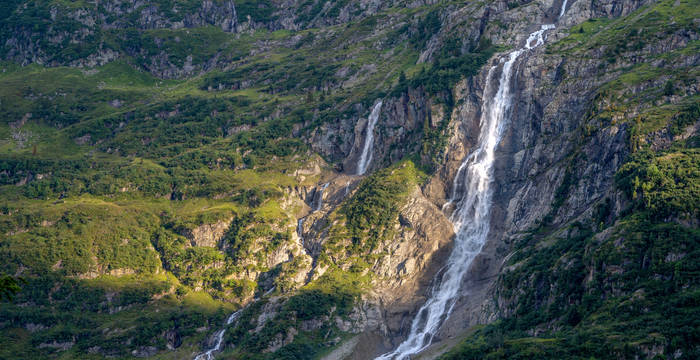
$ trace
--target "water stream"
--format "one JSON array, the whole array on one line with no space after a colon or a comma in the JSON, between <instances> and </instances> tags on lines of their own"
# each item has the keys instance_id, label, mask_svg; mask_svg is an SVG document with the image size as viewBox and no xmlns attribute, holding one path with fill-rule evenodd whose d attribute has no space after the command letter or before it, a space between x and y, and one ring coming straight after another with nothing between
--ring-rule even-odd
<instances>
[{"instance_id":1,"label":"water stream","mask_svg":"<svg viewBox=\"0 0 700 360\"><path fill-rule=\"evenodd\" d=\"M369 117L367 125L363 148L358 164L357 171L357 175L364 175L372 161L373 153L374 133L374 129L378 121L383 103L380 99L375 105Z\"/></svg>"},{"instance_id":2,"label":"water stream","mask_svg":"<svg viewBox=\"0 0 700 360\"><path fill-rule=\"evenodd\" d=\"M560 11L559 18L561 18L564 14L566 10L567 2L569 0L564 0Z\"/></svg>"},{"instance_id":3,"label":"water stream","mask_svg":"<svg viewBox=\"0 0 700 360\"><path fill-rule=\"evenodd\" d=\"M451 198L442 209L455 207L450 217L456 234L453 250L438 280L432 290L431 296L419 310L412 323L411 330L406 340L393 351L378 357L377 360L401 360L418 353L430 345L440 326L450 314L455 304L462 280L473 260L480 252L486 240L490 225L490 212L492 195L493 169L496 148L499 143L507 121L512 99L511 82L515 63L520 55L543 44L545 32L556 27L552 24L547 24L530 34L523 48L516 50L501 58L499 63L490 68L487 75L482 110L478 147L468 155L460 166L453 182ZM374 106L368 121L363 149L358 163L357 174L364 176L372 160L372 151L374 139L374 128L377 124L383 102L379 100ZM242 309L229 316L224 327L215 333L216 342L212 348L196 356L193 360L214 360L214 354L221 350L224 336L228 326L238 319ZM314 211L321 210L323 199L323 192L328 186L327 182L320 190L314 205ZM559 17L563 16L568 0L564 0ZM499 77L493 77L499 67L503 67ZM493 92L494 86L498 87L493 97L485 97ZM304 224L301 218L298 224L298 230Z\"/></svg>"},{"instance_id":4,"label":"water stream","mask_svg":"<svg viewBox=\"0 0 700 360\"><path fill-rule=\"evenodd\" d=\"M484 90L478 145L464 160L458 170L453 182L451 198L442 209L455 208L450 217L456 235L452 252L433 288L430 297L419 310L412 323L409 335L395 350L377 358L377 360L402 360L420 352L430 345L439 328L450 315L457 300L462 281L475 257L480 253L487 238L490 226L490 214L493 191L493 167L495 159L495 152L507 123L512 100L512 82L516 61L522 54L543 44L545 32L556 27L552 24L547 24L530 34L523 48L511 52L489 69ZM502 68L499 76L495 76L499 67Z\"/></svg>"},{"instance_id":5,"label":"water stream","mask_svg":"<svg viewBox=\"0 0 700 360\"><path fill-rule=\"evenodd\" d=\"M324 192L327 188L329 185L329 183L325 183L317 192L314 197L314 206L313 210L314 212L318 211L322 208L323 204L323 196Z\"/></svg>"},{"instance_id":6,"label":"water stream","mask_svg":"<svg viewBox=\"0 0 700 360\"><path fill-rule=\"evenodd\" d=\"M214 353L219 352L221 348L226 330L227 327L237 320L241 313L242 309L235 312L228 317L225 326L221 329L215 333L216 341L213 347L205 352L195 357L194 360L214 360Z\"/></svg>"}]
</instances>

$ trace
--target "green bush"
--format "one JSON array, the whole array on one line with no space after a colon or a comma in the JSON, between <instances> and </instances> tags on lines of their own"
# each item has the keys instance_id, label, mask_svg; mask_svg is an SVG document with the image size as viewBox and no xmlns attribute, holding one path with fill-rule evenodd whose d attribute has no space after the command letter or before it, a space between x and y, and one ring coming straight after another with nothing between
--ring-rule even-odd
<instances>
[{"instance_id":1,"label":"green bush","mask_svg":"<svg viewBox=\"0 0 700 360\"><path fill-rule=\"evenodd\" d=\"M411 186L419 183L424 175L417 169L412 161L404 161L398 165L378 171L362 181L353 197L348 200L339 211L346 219L346 227L352 240L353 245L350 253L366 255L375 250L381 242L392 236L393 225L397 220L402 203L407 196Z\"/></svg>"},{"instance_id":2,"label":"green bush","mask_svg":"<svg viewBox=\"0 0 700 360\"><path fill-rule=\"evenodd\" d=\"M677 152L669 152L657 154L647 150L633 154L629 162L622 166L616 178L619 185L634 202L637 208L641 210L646 210L653 219L662 219L679 216L693 218L698 218L700 206L700 153L695 149L682 149Z\"/></svg>"}]
</instances>

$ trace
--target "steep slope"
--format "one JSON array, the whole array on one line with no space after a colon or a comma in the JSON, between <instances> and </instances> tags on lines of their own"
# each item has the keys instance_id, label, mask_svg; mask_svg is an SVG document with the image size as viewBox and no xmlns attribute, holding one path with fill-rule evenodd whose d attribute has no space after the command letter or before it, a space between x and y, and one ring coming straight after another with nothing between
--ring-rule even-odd
<instances>
[{"instance_id":1,"label":"steep slope","mask_svg":"<svg viewBox=\"0 0 700 360\"><path fill-rule=\"evenodd\" d=\"M72 2L44 0L9 2L0 20L2 39L0 177L0 251L2 271L29 280L12 302L0 304L2 358L87 358L118 357L272 359L370 359L394 349L408 337L417 312L444 278L442 270L452 251L455 231L450 215L462 164L477 148L488 97L488 80L502 75L502 60L543 24L557 22L557 28L541 32L544 42L511 61L511 105L504 107L504 131L493 152L492 198L486 240L464 276L455 280L456 301L449 317L440 319L426 358L437 357L466 337L446 358L492 357L696 357L698 213L698 1L575 1L563 2L263 1Z\"/></svg>"},{"instance_id":2,"label":"steep slope","mask_svg":"<svg viewBox=\"0 0 700 360\"><path fill-rule=\"evenodd\" d=\"M697 101L697 4L693 2L660 2L642 8L617 20L593 19L572 27L569 35L547 47L546 53L523 64L521 97L527 99L516 106L512 140L504 146L504 178L515 179L500 188L515 189L507 203L504 225L508 255L494 288L489 291L489 311L504 321L479 331L446 358L603 358L697 357L697 317L692 314L697 303L696 261L691 258L698 245ZM568 11L568 19L577 18L576 2Z\"/></svg>"}]
</instances>

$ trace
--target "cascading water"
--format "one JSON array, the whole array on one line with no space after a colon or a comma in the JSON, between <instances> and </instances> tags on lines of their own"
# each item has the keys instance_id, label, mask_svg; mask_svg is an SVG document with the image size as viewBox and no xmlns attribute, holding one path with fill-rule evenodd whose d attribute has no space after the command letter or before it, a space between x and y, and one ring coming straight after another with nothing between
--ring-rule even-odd
<instances>
[{"instance_id":1,"label":"cascading water","mask_svg":"<svg viewBox=\"0 0 700 360\"><path fill-rule=\"evenodd\" d=\"M213 347L205 352L195 357L194 360L214 360L214 353L221 351L221 346L223 342L223 338L227 329L225 327L216 332L216 341ZM226 322L226 327L230 325L237 320L240 315L242 310L238 310L229 316Z\"/></svg>"},{"instance_id":2,"label":"cascading water","mask_svg":"<svg viewBox=\"0 0 700 360\"><path fill-rule=\"evenodd\" d=\"M302 218L298 220L297 227L297 234L299 237L299 238L303 239L303 224L305 219L303 218Z\"/></svg>"},{"instance_id":3,"label":"cascading water","mask_svg":"<svg viewBox=\"0 0 700 360\"><path fill-rule=\"evenodd\" d=\"M317 212L322 208L323 204L323 194L325 190L326 190L330 183L326 183L315 193L313 201L313 212ZM307 218L299 218L297 224L297 234L302 241L302 243L304 242L303 229L303 225L306 219Z\"/></svg>"},{"instance_id":4,"label":"cascading water","mask_svg":"<svg viewBox=\"0 0 700 360\"><path fill-rule=\"evenodd\" d=\"M315 198L313 211L315 212L320 210L323 204L323 194L329 185L329 183L325 183L317 193L318 194Z\"/></svg>"},{"instance_id":5,"label":"cascading water","mask_svg":"<svg viewBox=\"0 0 700 360\"><path fill-rule=\"evenodd\" d=\"M453 250L442 273L432 290L431 296L419 310L412 323L411 330L406 340L393 351L377 358L377 360L402 360L420 352L430 345L441 324L448 318L456 302L461 283L474 258L480 253L487 238L490 226L490 212L492 195L493 169L495 150L501 139L511 105L511 83L515 62L521 54L543 44L545 32L556 27L552 24L547 24L530 34L523 48L510 53L489 69L486 80L480 125L478 147L467 156L459 168L453 182L451 198L443 209L455 206L450 218L456 234ZM501 75L494 79L495 70L502 65ZM493 92L494 85L498 87L493 97L486 97Z\"/></svg>"},{"instance_id":6,"label":"cascading water","mask_svg":"<svg viewBox=\"0 0 700 360\"><path fill-rule=\"evenodd\" d=\"M374 128L377 124L383 102L381 99L375 105L369 117L366 130L366 134L362 152L358 164L357 171L357 175L363 175L366 173L367 169L371 163L373 155L372 151L374 139Z\"/></svg>"},{"instance_id":7,"label":"cascading water","mask_svg":"<svg viewBox=\"0 0 700 360\"><path fill-rule=\"evenodd\" d=\"M561 18L564 14L566 10L567 1L569 0L564 0L560 11L559 18Z\"/></svg>"}]
</instances>

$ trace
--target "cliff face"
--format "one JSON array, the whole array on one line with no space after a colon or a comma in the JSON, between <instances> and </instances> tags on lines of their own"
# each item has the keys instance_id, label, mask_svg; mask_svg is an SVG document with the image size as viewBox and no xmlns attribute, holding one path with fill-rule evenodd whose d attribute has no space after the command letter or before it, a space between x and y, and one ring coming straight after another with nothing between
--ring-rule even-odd
<instances>
[{"instance_id":1,"label":"cliff face","mask_svg":"<svg viewBox=\"0 0 700 360\"><path fill-rule=\"evenodd\" d=\"M670 77L662 75L648 80L646 85L620 89L617 85L629 68L649 64L663 68L662 74L673 74L695 68L699 62L696 55L658 59L660 53L682 51L698 37L698 32L679 27L651 40L640 39L637 46L624 46L615 62L604 58L616 44L601 40L586 49L561 40L567 33L576 31L576 25L593 18L631 17L619 22L632 24L655 10L649 8L634 12L650 2L615 1L608 3L569 3L566 13L558 22L558 28L547 34L549 44L526 54L518 63L513 83L516 88L505 134L498 148L495 175L496 182L489 239L464 281L462 294L453 314L441 329L439 338L453 338L474 325L492 322L501 316L512 317L525 299L515 297L506 300L501 297L504 292L512 294L514 290L496 280L503 276L505 262L520 248L514 247L531 229L546 226L551 233L557 233L575 223L592 223L597 229L596 218L603 207L609 212L605 221L622 216L630 205L615 182L615 177L636 147L630 143L631 133L638 132L626 119L642 116L649 108L649 98L643 98L642 92L654 87L661 89ZM483 97L493 95L482 93L489 63L479 75L462 81L456 88L456 107L452 115L451 134L445 165L423 190L437 206L441 206L449 195L451 181L463 159L475 144ZM529 30L556 17L560 4L540 3L510 11L495 6L481 13L488 21L509 24L506 30L489 28L481 35L516 46L523 42ZM677 92L692 97L696 92L694 82L678 85ZM677 140L683 140L696 131L696 118ZM685 100L662 95L659 100L681 105ZM610 95L613 86L623 98L634 99L628 102ZM390 319L406 319L390 309L386 316ZM616 109L616 101L625 101L624 110ZM670 124L660 124L659 132L665 133ZM496 54L490 63L495 64L504 54ZM525 18L539 19L531 23L515 20ZM407 334L408 328L404 325L398 333ZM659 140L650 140L653 147L657 146ZM453 14L449 21L458 22ZM426 289L414 293L426 294ZM359 352L366 355L364 347Z\"/></svg>"},{"instance_id":2,"label":"cliff face","mask_svg":"<svg viewBox=\"0 0 700 360\"><path fill-rule=\"evenodd\" d=\"M664 133L674 126L672 118L642 130L640 125L650 118L650 109L664 103L673 108L683 108L696 94L695 85L673 83L686 100L671 96L661 90L676 74L688 71L695 73L699 58L672 55L661 58L662 53L677 54L698 38L697 29L692 31L672 26L663 34L651 35L652 29L668 20L647 21L658 14L659 5L642 2L614 2L606 3L571 2L558 28L547 35L551 45L537 49L523 58L518 67L514 100L508 129L500 145L496 166L497 192L495 198L490 239L464 284L465 292L456 313L441 330L445 337L455 336L467 324L490 322L498 317L513 318L556 307L558 296L571 296L562 287L580 287L581 292L605 297L618 296L625 292L599 292L595 274L602 266L589 264L586 255L563 252L554 256L560 263L550 269L554 275L522 267L533 266L533 262L522 264L522 252L532 254L567 241L581 242L575 246L582 246L585 238L580 229L592 228L594 232L601 231L592 245L586 242L586 252L606 252L596 247L612 243L624 248L625 237L619 235L622 223L610 223L629 214L631 204L616 180L622 166L639 147L636 137L658 151L671 145L667 142L658 142L656 132ZM589 18L623 16L589 39L572 43L563 39L562 26L573 26L568 32L588 33ZM581 265L578 271L591 273L579 282L554 285L556 277ZM629 69L640 69L646 66L656 67L660 71L641 82L627 78ZM480 106L476 102L459 109L458 117L474 119ZM533 335L561 326L551 317L549 321L529 329ZM682 125L684 135L674 138L682 143L698 124L696 119ZM470 89L483 89L483 81L478 78L464 86ZM643 356L651 356L660 350L641 349ZM628 32L611 30L612 26L632 28ZM682 12L682 4L664 4ZM544 21L554 15L545 11L540 17ZM511 278L518 276L520 283L516 290ZM547 276L549 282L540 283L537 276Z\"/></svg>"}]
</instances>

